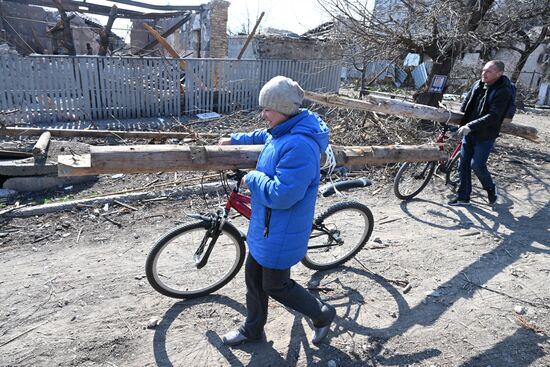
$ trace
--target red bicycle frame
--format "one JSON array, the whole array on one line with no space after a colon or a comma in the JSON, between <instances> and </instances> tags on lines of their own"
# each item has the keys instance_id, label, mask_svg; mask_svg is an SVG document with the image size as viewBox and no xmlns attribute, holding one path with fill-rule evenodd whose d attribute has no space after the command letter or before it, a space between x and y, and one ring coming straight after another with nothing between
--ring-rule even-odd
<instances>
[{"instance_id":1,"label":"red bicycle frame","mask_svg":"<svg viewBox=\"0 0 550 367\"><path fill-rule=\"evenodd\" d=\"M225 208L225 212L228 213L231 208L233 208L247 219L250 219L251 214L251 210L250 206L251 198L246 195L238 193L235 188L230 194L226 203Z\"/></svg>"},{"instance_id":2,"label":"red bicycle frame","mask_svg":"<svg viewBox=\"0 0 550 367\"><path fill-rule=\"evenodd\" d=\"M439 161L439 168L445 168L446 170L446 166L447 162L449 162L459 153L461 149L462 141L460 140L449 157L448 159ZM439 146L439 150L443 151L445 142L449 137L447 134L448 127L445 125L442 132L440 133L436 139L436 144L437 142Z\"/></svg>"}]
</instances>

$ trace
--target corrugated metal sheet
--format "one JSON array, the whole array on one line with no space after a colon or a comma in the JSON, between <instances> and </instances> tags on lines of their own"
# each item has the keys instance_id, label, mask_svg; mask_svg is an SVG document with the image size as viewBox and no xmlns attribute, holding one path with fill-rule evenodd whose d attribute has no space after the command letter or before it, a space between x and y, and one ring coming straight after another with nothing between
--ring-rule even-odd
<instances>
[{"instance_id":1,"label":"corrugated metal sheet","mask_svg":"<svg viewBox=\"0 0 550 367\"><path fill-rule=\"evenodd\" d=\"M399 87L405 82L407 75L407 73L396 66L395 69L395 77L394 84L398 87Z\"/></svg>"},{"instance_id":2,"label":"corrugated metal sheet","mask_svg":"<svg viewBox=\"0 0 550 367\"><path fill-rule=\"evenodd\" d=\"M405 67L415 67L419 65L420 61L420 55L416 53L408 53L404 60L403 65Z\"/></svg>"},{"instance_id":3,"label":"corrugated metal sheet","mask_svg":"<svg viewBox=\"0 0 550 367\"><path fill-rule=\"evenodd\" d=\"M418 89L425 85L427 81L428 77L428 72L426 67L426 63L423 63L414 68L411 73L415 84L415 88Z\"/></svg>"}]
</instances>

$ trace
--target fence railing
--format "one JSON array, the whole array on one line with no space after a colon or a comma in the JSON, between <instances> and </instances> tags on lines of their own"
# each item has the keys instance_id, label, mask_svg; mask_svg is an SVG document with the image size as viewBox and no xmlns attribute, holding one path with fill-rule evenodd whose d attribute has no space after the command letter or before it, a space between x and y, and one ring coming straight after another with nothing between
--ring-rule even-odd
<instances>
[{"instance_id":1,"label":"fence railing","mask_svg":"<svg viewBox=\"0 0 550 367\"><path fill-rule=\"evenodd\" d=\"M305 61L291 60L186 59L187 69L182 73L178 59L152 58L80 56L36 56L0 55L0 111L18 110L18 117L28 122L46 122L134 118L181 115L212 111L226 113L241 109L251 109L257 107L258 94L262 85L274 75L285 75L299 82L304 89L317 91L337 92L340 84L341 66L339 62L319 60Z\"/></svg>"}]
</instances>

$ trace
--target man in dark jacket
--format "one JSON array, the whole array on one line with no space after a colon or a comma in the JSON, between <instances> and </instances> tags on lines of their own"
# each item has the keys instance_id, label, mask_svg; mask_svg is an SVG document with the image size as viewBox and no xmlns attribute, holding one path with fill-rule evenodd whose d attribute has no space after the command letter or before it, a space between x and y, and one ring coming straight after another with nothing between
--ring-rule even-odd
<instances>
[{"instance_id":1,"label":"man in dark jacket","mask_svg":"<svg viewBox=\"0 0 550 367\"><path fill-rule=\"evenodd\" d=\"M245 266L245 272L247 317L241 327L224 335L222 339L225 345L233 346L246 342L263 340L268 311L268 299L272 298L289 308L296 310L310 318L314 327L312 342L316 344L324 339L336 314L335 308L319 300L290 278L290 268L301 260L306 254L320 178L320 155L328 145L328 127L317 115L306 109L300 109L304 93L297 82L282 76L277 76L266 83L260 91L259 104L263 108L262 117L267 121L267 129L257 130L251 133L239 133L220 139L219 144L264 144L255 169L245 176L245 184L250 188L252 213L247 236L249 251Z\"/></svg>"},{"instance_id":2,"label":"man in dark jacket","mask_svg":"<svg viewBox=\"0 0 550 367\"><path fill-rule=\"evenodd\" d=\"M494 60L487 63L482 70L481 77L472 87L468 93L462 105L461 110L464 114L461 126L457 132L463 136L459 168L460 182L456 198L450 201L448 205L459 206L470 206L471 184L471 170L473 170L488 194L488 200L491 205L496 202L498 195L496 187L487 168L486 163L491 150L499 134L502 123L509 105L512 101L513 92L510 80L503 75L505 67L503 61Z\"/></svg>"}]
</instances>

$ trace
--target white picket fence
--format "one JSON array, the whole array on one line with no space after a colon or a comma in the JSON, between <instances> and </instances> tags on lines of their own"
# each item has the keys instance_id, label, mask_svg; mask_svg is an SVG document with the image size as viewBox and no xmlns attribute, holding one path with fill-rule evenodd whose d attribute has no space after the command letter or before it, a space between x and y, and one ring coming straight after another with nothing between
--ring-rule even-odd
<instances>
[{"instance_id":1,"label":"white picket fence","mask_svg":"<svg viewBox=\"0 0 550 367\"><path fill-rule=\"evenodd\" d=\"M108 119L130 119L162 116L166 117L212 111L226 113L238 110L256 108L259 90L264 83L275 75L285 75L298 81L304 89L325 92L337 92L340 84L341 64L331 61L200 59L186 59L187 65L185 72L181 71L179 60L160 58L77 56L36 56L0 55L0 111L17 110L18 119L30 122L90 121Z\"/></svg>"}]
</instances>

